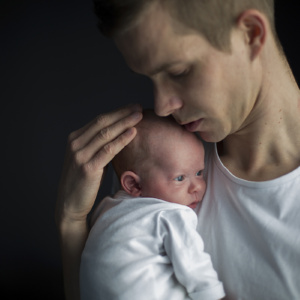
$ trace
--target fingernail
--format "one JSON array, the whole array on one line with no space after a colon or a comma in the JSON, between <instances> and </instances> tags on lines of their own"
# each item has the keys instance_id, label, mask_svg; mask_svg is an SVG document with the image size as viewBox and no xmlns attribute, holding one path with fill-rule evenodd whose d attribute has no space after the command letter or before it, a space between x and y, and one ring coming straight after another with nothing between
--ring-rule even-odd
<instances>
[{"instance_id":1,"label":"fingernail","mask_svg":"<svg viewBox=\"0 0 300 300\"><path fill-rule=\"evenodd\" d=\"M142 113L140 112L134 112L132 115L133 119L140 119L142 117Z\"/></svg>"},{"instance_id":2,"label":"fingernail","mask_svg":"<svg viewBox=\"0 0 300 300\"><path fill-rule=\"evenodd\" d=\"M142 110L142 106L139 104L134 104L130 105L130 108L134 111L141 112Z\"/></svg>"}]
</instances>

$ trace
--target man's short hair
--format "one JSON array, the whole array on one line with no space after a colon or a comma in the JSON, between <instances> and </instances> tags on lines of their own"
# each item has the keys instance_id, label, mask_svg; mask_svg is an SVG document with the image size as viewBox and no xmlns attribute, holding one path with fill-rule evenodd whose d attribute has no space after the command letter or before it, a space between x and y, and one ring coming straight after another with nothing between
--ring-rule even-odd
<instances>
[{"instance_id":1,"label":"man's short hair","mask_svg":"<svg viewBox=\"0 0 300 300\"><path fill-rule=\"evenodd\" d=\"M132 26L140 14L147 6L157 2L161 4L170 14L175 19L184 25L199 32L209 41L211 45L220 50L230 50L230 33L239 15L244 11L248 9L256 9L263 13L267 18L276 41L279 44L275 28L274 13L274 0L94 0L95 12L99 19L98 27L105 36L113 37L121 33Z\"/></svg>"}]
</instances>

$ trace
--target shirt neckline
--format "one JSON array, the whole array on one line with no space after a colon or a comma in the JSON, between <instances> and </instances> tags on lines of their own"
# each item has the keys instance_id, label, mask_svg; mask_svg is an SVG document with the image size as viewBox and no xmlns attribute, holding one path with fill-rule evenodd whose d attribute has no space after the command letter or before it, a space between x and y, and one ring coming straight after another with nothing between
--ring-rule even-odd
<instances>
[{"instance_id":1,"label":"shirt neckline","mask_svg":"<svg viewBox=\"0 0 300 300\"><path fill-rule=\"evenodd\" d=\"M225 166L222 162L219 156L217 148L217 144L215 142L214 146L213 155L213 161L217 166L220 171L230 180L240 185L247 186L247 187L264 188L275 186L282 184L295 179L296 177L300 176L300 167L299 167L292 171L286 174L271 180L263 181L251 181L243 179L240 178L231 173Z\"/></svg>"}]
</instances>

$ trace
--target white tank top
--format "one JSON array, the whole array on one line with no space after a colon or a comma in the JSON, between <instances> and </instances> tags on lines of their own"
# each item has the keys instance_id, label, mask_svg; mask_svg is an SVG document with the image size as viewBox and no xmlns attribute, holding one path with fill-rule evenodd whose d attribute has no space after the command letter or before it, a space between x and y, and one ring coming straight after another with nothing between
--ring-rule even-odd
<instances>
[{"instance_id":1,"label":"white tank top","mask_svg":"<svg viewBox=\"0 0 300 300\"><path fill-rule=\"evenodd\" d=\"M198 230L204 240L205 250L212 255L213 264L218 273L220 279L224 284L226 294L228 299L266 300L273 300L300 299L300 167L288 174L273 180L262 182L252 182L240 179L229 172L219 159L215 145L211 145L207 159L207 190L201 206L197 212L199 221Z\"/></svg>"}]
</instances>

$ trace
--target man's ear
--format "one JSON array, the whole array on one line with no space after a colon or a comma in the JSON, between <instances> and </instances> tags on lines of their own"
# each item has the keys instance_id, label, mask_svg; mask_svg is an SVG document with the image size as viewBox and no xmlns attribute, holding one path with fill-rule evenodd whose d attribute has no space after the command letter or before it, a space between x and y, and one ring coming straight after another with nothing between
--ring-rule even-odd
<instances>
[{"instance_id":1,"label":"man's ear","mask_svg":"<svg viewBox=\"0 0 300 300\"><path fill-rule=\"evenodd\" d=\"M261 51L265 43L266 39L267 30L268 22L266 18L262 13L254 9L250 9L243 12L239 17L237 21L237 26L244 31L245 42L249 45L250 49L251 60L255 59Z\"/></svg>"},{"instance_id":2,"label":"man's ear","mask_svg":"<svg viewBox=\"0 0 300 300\"><path fill-rule=\"evenodd\" d=\"M140 177L135 173L131 171L125 171L121 176L120 180L121 182L122 188L130 195L134 197L137 197L141 195Z\"/></svg>"}]
</instances>

